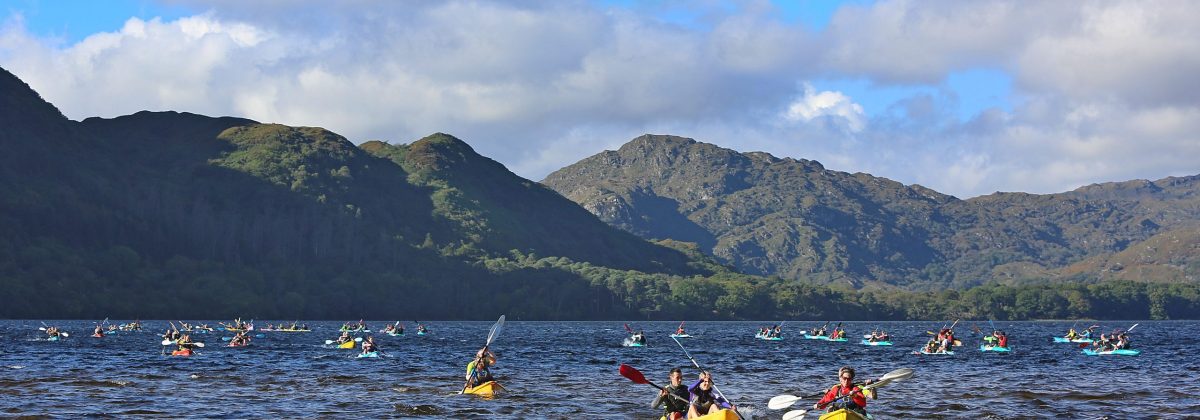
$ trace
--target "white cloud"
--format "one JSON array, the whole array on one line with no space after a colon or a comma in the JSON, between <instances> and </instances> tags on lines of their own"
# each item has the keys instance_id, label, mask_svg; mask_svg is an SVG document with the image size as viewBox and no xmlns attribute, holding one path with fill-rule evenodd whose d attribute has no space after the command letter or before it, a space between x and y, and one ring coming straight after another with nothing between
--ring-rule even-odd
<instances>
[{"instance_id":1,"label":"white cloud","mask_svg":"<svg viewBox=\"0 0 1200 420\"><path fill-rule=\"evenodd\" d=\"M829 117L850 132L861 132L866 126L866 116L861 105L854 102L851 98L837 91L827 91L817 92L810 84L804 83L802 95L789 105L783 117L790 121L801 121L808 122Z\"/></svg>"}]
</instances>

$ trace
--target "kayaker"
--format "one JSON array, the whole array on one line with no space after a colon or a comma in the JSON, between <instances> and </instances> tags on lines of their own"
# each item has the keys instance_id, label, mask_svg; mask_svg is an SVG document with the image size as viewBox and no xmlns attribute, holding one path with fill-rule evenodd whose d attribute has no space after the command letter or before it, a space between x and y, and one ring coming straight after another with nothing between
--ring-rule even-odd
<instances>
[{"instance_id":1,"label":"kayaker","mask_svg":"<svg viewBox=\"0 0 1200 420\"><path fill-rule=\"evenodd\" d=\"M935 338L931 338L927 343L924 348L924 353L934 353L938 352L938 347L939 345Z\"/></svg>"},{"instance_id":2,"label":"kayaker","mask_svg":"<svg viewBox=\"0 0 1200 420\"><path fill-rule=\"evenodd\" d=\"M494 380L489 368L496 363L496 358L494 354L485 347L479 350L472 362L467 365L466 382L466 388L470 388Z\"/></svg>"},{"instance_id":3,"label":"kayaker","mask_svg":"<svg viewBox=\"0 0 1200 420\"><path fill-rule=\"evenodd\" d=\"M248 345L250 339L245 331L238 331L235 335L230 341L229 347L239 347L243 346Z\"/></svg>"},{"instance_id":4,"label":"kayaker","mask_svg":"<svg viewBox=\"0 0 1200 420\"><path fill-rule=\"evenodd\" d=\"M655 409L664 406L664 412L663 417L669 420L681 420L687 415L689 406L689 391L682 383L682 374L680 368L673 368L669 374L669 379L670 385L663 388L650 406Z\"/></svg>"},{"instance_id":5,"label":"kayaker","mask_svg":"<svg viewBox=\"0 0 1200 420\"><path fill-rule=\"evenodd\" d=\"M644 333L640 330L638 332L634 334L631 338L633 342L638 344L645 345L645 337Z\"/></svg>"},{"instance_id":6,"label":"kayaker","mask_svg":"<svg viewBox=\"0 0 1200 420\"><path fill-rule=\"evenodd\" d=\"M859 385L854 383L855 373L854 369L848 366L838 369L839 383L831 388L822 399L813 405L813 409L824 409L829 406L829 411L834 411L843 408L859 413L866 417L866 408L868 395L872 400L876 398L874 390L864 392ZM874 380L867 380L863 385L870 385Z\"/></svg>"},{"instance_id":7,"label":"kayaker","mask_svg":"<svg viewBox=\"0 0 1200 420\"><path fill-rule=\"evenodd\" d=\"M1074 340L1080 337L1080 336L1076 331L1074 328L1070 328L1065 336L1066 340Z\"/></svg>"},{"instance_id":8,"label":"kayaker","mask_svg":"<svg viewBox=\"0 0 1200 420\"><path fill-rule=\"evenodd\" d=\"M1117 342L1115 346L1116 349L1126 349L1130 348L1130 343L1128 337L1126 333L1121 333L1118 337Z\"/></svg>"},{"instance_id":9,"label":"kayaker","mask_svg":"<svg viewBox=\"0 0 1200 420\"><path fill-rule=\"evenodd\" d=\"M997 340L997 346L1001 348L1008 348L1008 338L1006 334L1002 331L995 331L993 335Z\"/></svg>"},{"instance_id":10,"label":"kayaker","mask_svg":"<svg viewBox=\"0 0 1200 420\"><path fill-rule=\"evenodd\" d=\"M396 333L402 335L405 333L405 327L403 323L398 322L397 326L395 329Z\"/></svg>"},{"instance_id":11,"label":"kayaker","mask_svg":"<svg viewBox=\"0 0 1200 420\"><path fill-rule=\"evenodd\" d=\"M175 341L178 347L178 351L189 351L193 347L191 338L189 334L183 334Z\"/></svg>"},{"instance_id":12,"label":"kayaker","mask_svg":"<svg viewBox=\"0 0 1200 420\"><path fill-rule=\"evenodd\" d=\"M701 372L699 380L688 389L691 397L688 413L689 419L715 413L724 408L734 408L725 398L720 396L715 392L712 381L712 376L710 372L705 371Z\"/></svg>"},{"instance_id":13,"label":"kayaker","mask_svg":"<svg viewBox=\"0 0 1200 420\"><path fill-rule=\"evenodd\" d=\"M771 338L780 337L781 335L781 325L776 325L773 331L770 335Z\"/></svg>"},{"instance_id":14,"label":"kayaker","mask_svg":"<svg viewBox=\"0 0 1200 420\"><path fill-rule=\"evenodd\" d=\"M676 335L686 335L685 329L684 329L682 324L677 328Z\"/></svg>"},{"instance_id":15,"label":"kayaker","mask_svg":"<svg viewBox=\"0 0 1200 420\"><path fill-rule=\"evenodd\" d=\"M97 338L104 337L104 332L103 328L99 325L97 325L94 329L93 335L92 336Z\"/></svg>"},{"instance_id":16,"label":"kayaker","mask_svg":"<svg viewBox=\"0 0 1200 420\"><path fill-rule=\"evenodd\" d=\"M422 324L418 323L417 329L419 333L423 334L427 333L427 328Z\"/></svg>"},{"instance_id":17,"label":"kayaker","mask_svg":"<svg viewBox=\"0 0 1200 420\"><path fill-rule=\"evenodd\" d=\"M373 352L378 351L378 348L374 340L373 336L368 336L362 343L362 353L367 354Z\"/></svg>"},{"instance_id":18,"label":"kayaker","mask_svg":"<svg viewBox=\"0 0 1200 420\"><path fill-rule=\"evenodd\" d=\"M56 327L47 327L46 329L47 335L48 333L48 338L56 338L60 336L60 332L58 328Z\"/></svg>"},{"instance_id":19,"label":"kayaker","mask_svg":"<svg viewBox=\"0 0 1200 420\"><path fill-rule=\"evenodd\" d=\"M351 335L350 337L349 331L342 331L340 336L336 339L337 344L343 344L352 340Z\"/></svg>"}]
</instances>

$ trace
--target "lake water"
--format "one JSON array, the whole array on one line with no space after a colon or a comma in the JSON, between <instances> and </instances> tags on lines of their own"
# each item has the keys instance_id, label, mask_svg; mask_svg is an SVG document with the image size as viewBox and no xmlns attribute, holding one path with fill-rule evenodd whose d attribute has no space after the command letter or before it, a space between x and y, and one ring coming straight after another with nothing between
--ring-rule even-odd
<instances>
[{"instance_id":1,"label":"lake water","mask_svg":"<svg viewBox=\"0 0 1200 420\"><path fill-rule=\"evenodd\" d=\"M647 407L657 391L647 385L634 384L617 373L620 362L636 367L655 383L664 384L669 367L683 367L689 384L697 372L669 336L677 322L638 322L631 325L648 333L647 348L621 347L626 334L621 322L507 322L492 347L500 359L493 372L508 391L494 399L460 395L466 362L484 344L491 322L427 322L432 334L416 337L412 322L405 337L374 334L389 358L353 359L357 351L324 348L323 340L336 338L338 322L309 322L316 330L308 333L267 332L246 348L223 348L222 332L192 336L208 345L192 358L163 356L158 334L167 327L165 321L144 321L147 332L119 334L98 339L89 337L94 321L53 321L72 336L58 342L40 341L39 321L0 321L0 415L95 416L256 417L657 418L662 412ZM767 410L766 401L779 394L811 395L834 385L838 366L855 366L859 378L876 377L898 368L915 369L913 378L884 387L868 407L874 418L1181 418L1200 415L1200 359L1191 350L1197 347L1198 322L1141 322L1132 335L1141 356L1084 356L1076 345L1051 342L1051 336L1063 334L1072 322L1003 322L995 325L1010 334L1011 355L978 352L978 335L971 333L971 322L962 322L956 329L965 345L953 357L911 354L941 322L845 322L851 342L841 343L802 339L794 333L821 323L791 321L784 326L785 341L771 342L752 338L757 328L771 322L687 322L688 332L696 337L681 342L702 365L714 372L716 384L750 418L780 418L784 411ZM858 337L876 327L884 327L894 335L894 347L870 347L859 344ZM1132 322L1099 322L1108 329L1128 328ZM385 321L367 323L379 329ZM809 399L794 408L813 404Z\"/></svg>"}]
</instances>

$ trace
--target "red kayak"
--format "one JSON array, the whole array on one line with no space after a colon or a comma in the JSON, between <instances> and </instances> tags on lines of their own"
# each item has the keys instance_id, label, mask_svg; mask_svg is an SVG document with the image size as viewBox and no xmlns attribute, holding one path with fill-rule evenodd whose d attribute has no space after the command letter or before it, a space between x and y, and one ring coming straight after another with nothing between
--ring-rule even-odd
<instances>
[{"instance_id":1,"label":"red kayak","mask_svg":"<svg viewBox=\"0 0 1200 420\"><path fill-rule=\"evenodd\" d=\"M193 355L193 351L190 349L183 349L181 350L176 350L172 352L172 356L180 356L187 357Z\"/></svg>"}]
</instances>

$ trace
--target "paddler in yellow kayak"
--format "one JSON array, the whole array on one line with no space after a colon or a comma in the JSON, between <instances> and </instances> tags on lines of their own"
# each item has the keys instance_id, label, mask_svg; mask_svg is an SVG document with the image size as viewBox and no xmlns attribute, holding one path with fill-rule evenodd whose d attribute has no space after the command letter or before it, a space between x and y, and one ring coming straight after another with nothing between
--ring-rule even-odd
<instances>
[{"instance_id":1,"label":"paddler in yellow kayak","mask_svg":"<svg viewBox=\"0 0 1200 420\"><path fill-rule=\"evenodd\" d=\"M843 409L860 414L865 418L866 412L867 398L876 399L875 389L865 391L861 390L860 384L854 384L855 370L847 365L839 369L839 383L831 388L822 399L813 405L813 409L824 409L828 406L830 412ZM863 385L870 385L874 380L867 380Z\"/></svg>"},{"instance_id":2,"label":"paddler in yellow kayak","mask_svg":"<svg viewBox=\"0 0 1200 420\"><path fill-rule=\"evenodd\" d=\"M680 368L673 368L669 374L670 385L663 388L650 406L655 409L661 406L665 406L663 417L667 420L683 420L689 409L689 391L682 383L682 374Z\"/></svg>"},{"instance_id":3,"label":"paddler in yellow kayak","mask_svg":"<svg viewBox=\"0 0 1200 420\"><path fill-rule=\"evenodd\" d=\"M496 356L489 350L485 348L479 350L472 362L467 365L466 376L466 384L465 388L472 388L489 381L493 381L494 379L488 368L496 363Z\"/></svg>"},{"instance_id":4,"label":"paddler in yellow kayak","mask_svg":"<svg viewBox=\"0 0 1200 420\"><path fill-rule=\"evenodd\" d=\"M737 409L729 401L716 393L713 384L711 372L701 372L699 381L689 388L691 399L688 414L689 419L695 418L710 414L716 413L722 409Z\"/></svg>"}]
</instances>

